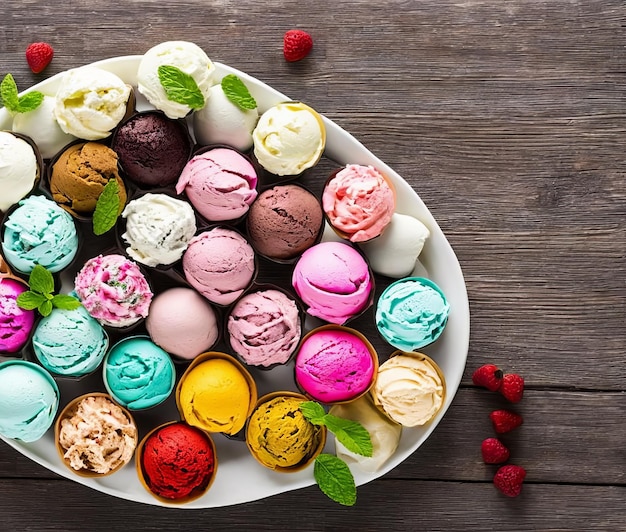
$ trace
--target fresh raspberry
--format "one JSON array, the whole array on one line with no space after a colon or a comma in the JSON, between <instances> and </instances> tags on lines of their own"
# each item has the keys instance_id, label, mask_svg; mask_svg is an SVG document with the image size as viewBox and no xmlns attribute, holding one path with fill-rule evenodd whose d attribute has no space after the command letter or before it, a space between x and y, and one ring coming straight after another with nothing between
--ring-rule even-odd
<instances>
[{"instance_id":1,"label":"fresh raspberry","mask_svg":"<svg viewBox=\"0 0 626 532\"><path fill-rule=\"evenodd\" d=\"M502 381L502 385L500 388L500 392L508 401L515 403L521 400L523 396L524 386L524 379L520 376L516 374L505 374Z\"/></svg>"},{"instance_id":2,"label":"fresh raspberry","mask_svg":"<svg viewBox=\"0 0 626 532\"><path fill-rule=\"evenodd\" d=\"M497 391L501 386L503 377L503 373L495 364L485 364L477 369L472 376L473 383L478 386L484 387L491 391Z\"/></svg>"},{"instance_id":3,"label":"fresh raspberry","mask_svg":"<svg viewBox=\"0 0 626 532\"><path fill-rule=\"evenodd\" d=\"M491 412L489 416L493 424L494 429L496 433L501 434L506 433L520 426L523 422L522 416L512 411L501 409L503 410L496 410Z\"/></svg>"},{"instance_id":4,"label":"fresh raspberry","mask_svg":"<svg viewBox=\"0 0 626 532\"><path fill-rule=\"evenodd\" d=\"M310 52L313 46L313 41L310 35L306 32L302 30L288 30L284 36L283 51L285 59L290 62L298 61L306 57Z\"/></svg>"},{"instance_id":5,"label":"fresh raspberry","mask_svg":"<svg viewBox=\"0 0 626 532\"><path fill-rule=\"evenodd\" d=\"M526 476L526 472L523 467L515 465L504 465L498 469L493 480L495 486L505 495L509 497L517 497L521 492L523 482Z\"/></svg>"},{"instance_id":6,"label":"fresh raspberry","mask_svg":"<svg viewBox=\"0 0 626 532\"><path fill-rule=\"evenodd\" d=\"M25 53L27 62L29 66L34 73L41 73L49 64L52 61L54 53L53 48L48 44L44 42L36 42L38 43L33 43L28 46Z\"/></svg>"},{"instance_id":7,"label":"fresh raspberry","mask_svg":"<svg viewBox=\"0 0 626 532\"><path fill-rule=\"evenodd\" d=\"M506 462L510 456L510 451L499 439L491 437L486 439L482 442L481 449L483 461L488 464L498 464Z\"/></svg>"}]
</instances>

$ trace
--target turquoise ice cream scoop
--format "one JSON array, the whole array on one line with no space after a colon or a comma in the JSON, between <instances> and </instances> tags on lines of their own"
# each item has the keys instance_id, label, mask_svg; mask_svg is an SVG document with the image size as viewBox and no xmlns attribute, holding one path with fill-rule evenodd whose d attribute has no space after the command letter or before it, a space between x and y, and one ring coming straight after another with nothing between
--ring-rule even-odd
<instances>
[{"instance_id":1,"label":"turquoise ice cream scoop","mask_svg":"<svg viewBox=\"0 0 626 532\"><path fill-rule=\"evenodd\" d=\"M51 375L44 369L33 363L21 360L14 360L0 364L0 434L7 438L16 439L26 442L32 442L41 438L52 425L59 406L59 390Z\"/></svg>"},{"instance_id":2,"label":"turquoise ice cream scoop","mask_svg":"<svg viewBox=\"0 0 626 532\"><path fill-rule=\"evenodd\" d=\"M426 346L437 340L442 333L447 323L450 307L441 289L431 280L418 277L407 277L394 282L385 289L379 298L377 303L375 317L377 328L382 337L393 346L404 351L412 351Z\"/></svg>"},{"instance_id":3,"label":"turquoise ice cream scoop","mask_svg":"<svg viewBox=\"0 0 626 532\"><path fill-rule=\"evenodd\" d=\"M166 400L172 392L175 384L175 367L169 354L150 340L148 336L133 336L124 339L115 344L105 357L103 368L103 378L106 389L118 403L130 410L140 410L155 406Z\"/></svg>"},{"instance_id":4,"label":"turquoise ice cream scoop","mask_svg":"<svg viewBox=\"0 0 626 532\"><path fill-rule=\"evenodd\" d=\"M2 251L5 258L14 269L25 274L29 274L37 263L54 273L61 271L71 263L77 253L78 245L78 236L74 221L70 214L60 207L53 201L44 196L32 195L20 201L17 208L9 214L5 222L2 237Z\"/></svg>"},{"instance_id":5,"label":"turquoise ice cream scoop","mask_svg":"<svg viewBox=\"0 0 626 532\"><path fill-rule=\"evenodd\" d=\"M54 308L50 314L39 322L33 336L33 349L38 360L46 369L55 374L77 377L88 374L96 370L104 358L108 347L108 335L98 321L91 317L85 307L81 306L73 310L67 310Z\"/></svg>"}]
</instances>

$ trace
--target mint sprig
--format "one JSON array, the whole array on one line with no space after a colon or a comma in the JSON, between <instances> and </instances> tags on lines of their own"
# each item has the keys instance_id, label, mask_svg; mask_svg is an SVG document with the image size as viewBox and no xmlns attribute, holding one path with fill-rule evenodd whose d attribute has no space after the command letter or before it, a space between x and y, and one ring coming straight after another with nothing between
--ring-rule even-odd
<instances>
[{"instance_id":1,"label":"mint sprig","mask_svg":"<svg viewBox=\"0 0 626 532\"><path fill-rule=\"evenodd\" d=\"M242 80L234 74L228 74L221 81L221 88L229 100L243 110L251 110L257 108L257 103Z\"/></svg>"},{"instance_id":2,"label":"mint sprig","mask_svg":"<svg viewBox=\"0 0 626 532\"><path fill-rule=\"evenodd\" d=\"M201 109L205 103L204 97L193 77L174 66L168 65L162 65L158 67L158 74L159 80L169 100L181 104L186 105L195 110Z\"/></svg>"},{"instance_id":3,"label":"mint sprig","mask_svg":"<svg viewBox=\"0 0 626 532\"><path fill-rule=\"evenodd\" d=\"M52 274L43 266L36 264L29 277L29 289L18 296L16 301L18 306L26 310L33 310L37 309L42 316L46 317L51 313L53 308L69 310L73 310L77 308L81 305L80 301L73 296L60 294L53 294L54 288L54 280Z\"/></svg>"},{"instance_id":4,"label":"mint sprig","mask_svg":"<svg viewBox=\"0 0 626 532\"><path fill-rule=\"evenodd\" d=\"M334 501L346 506L353 506L356 502L356 485L352 474L349 468L345 462L336 456L326 453L322 453L315 459L314 466L314 477L322 492Z\"/></svg>"},{"instance_id":5,"label":"mint sprig","mask_svg":"<svg viewBox=\"0 0 626 532\"><path fill-rule=\"evenodd\" d=\"M23 113L36 110L43 101L44 97L43 93L36 91L32 91L21 96L18 96L18 89L15 81L12 75L8 72L0 83L0 103L6 107L9 112L14 113Z\"/></svg>"},{"instance_id":6,"label":"mint sprig","mask_svg":"<svg viewBox=\"0 0 626 532\"><path fill-rule=\"evenodd\" d=\"M121 211L121 199L119 186L116 179L110 179L106 185L98 198L94 212L92 221L94 234L99 236L107 232L114 226Z\"/></svg>"},{"instance_id":7,"label":"mint sprig","mask_svg":"<svg viewBox=\"0 0 626 532\"><path fill-rule=\"evenodd\" d=\"M368 457L372 457L373 448L369 432L358 422L345 419L326 413L322 405L314 401L306 401L299 406L304 417L312 424L325 427L335 435L336 439L350 451ZM316 457L314 465L314 477L322 492L334 501L347 506L355 505L356 500L356 485L352 474L347 464L337 456L326 453L322 453Z\"/></svg>"}]
</instances>

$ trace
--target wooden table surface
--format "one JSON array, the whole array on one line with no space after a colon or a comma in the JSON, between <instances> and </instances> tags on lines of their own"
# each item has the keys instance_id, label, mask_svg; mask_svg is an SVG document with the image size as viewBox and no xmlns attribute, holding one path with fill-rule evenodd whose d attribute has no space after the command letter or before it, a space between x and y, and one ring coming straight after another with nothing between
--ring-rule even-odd
<instances>
[{"instance_id":1,"label":"wooden table surface","mask_svg":"<svg viewBox=\"0 0 626 532\"><path fill-rule=\"evenodd\" d=\"M426 444L386 476L359 488L357 505L349 509L331 502L314 487L243 505L197 511L157 508L107 496L50 473L2 443L0 447L0 515L2 531L206 529L233 530L626 530L626 366L625 343L626 309L626 5L623 0L393 0L386 2L306 1L129 1L75 0L4 2L0 8L0 75L11 71L21 89L65 69L112 56L139 54L164 40L191 40L202 46L212 59L236 67L309 104L342 126L410 182L434 215L455 250L464 272L471 306L471 339L464 379L449 411ZM515 460L528 471L522 495L512 500L501 495L491 483L495 468L481 463L480 442L493 433L487 413L507 402L471 384L471 371L489 361L526 378L526 394L517 407L526 423L507 438ZM316 41L312 55L298 64L287 64L282 58L282 34L295 26L308 30ZM32 41L47 41L55 47L54 61L42 75L31 74L24 59L24 49Z\"/></svg>"}]
</instances>

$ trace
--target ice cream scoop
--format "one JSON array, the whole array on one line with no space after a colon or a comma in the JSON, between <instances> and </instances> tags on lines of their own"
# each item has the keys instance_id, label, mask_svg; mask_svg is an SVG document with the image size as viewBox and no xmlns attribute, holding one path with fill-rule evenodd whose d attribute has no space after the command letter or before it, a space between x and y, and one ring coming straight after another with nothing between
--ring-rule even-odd
<instances>
[{"instance_id":1,"label":"ice cream scoop","mask_svg":"<svg viewBox=\"0 0 626 532\"><path fill-rule=\"evenodd\" d=\"M394 282L385 289L379 298L376 306L375 319L378 330L382 337L394 347L407 351L412 351L433 343L442 333L447 323L450 307L441 289L431 280L418 277L407 277Z\"/></svg>"},{"instance_id":2,"label":"ice cream scoop","mask_svg":"<svg viewBox=\"0 0 626 532\"><path fill-rule=\"evenodd\" d=\"M138 449L137 469L140 477L147 489L154 495L169 501L188 502L206 492L215 476L217 463L214 445L209 435L203 431L182 422L173 422L156 428L148 434Z\"/></svg>"},{"instance_id":3,"label":"ice cream scoop","mask_svg":"<svg viewBox=\"0 0 626 532\"><path fill-rule=\"evenodd\" d=\"M132 411L146 409L160 404L168 398L173 391L176 377L175 370L172 360L168 353L152 342L148 336L131 336L121 340L112 347L105 357L103 367L103 377L105 386L115 401Z\"/></svg>"},{"instance_id":4,"label":"ice cream scoop","mask_svg":"<svg viewBox=\"0 0 626 532\"><path fill-rule=\"evenodd\" d=\"M183 287L174 287L159 293L152 301L145 324L151 339L170 354L189 360L210 349L217 341L219 333L216 313L211 304L194 289Z\"/></svg>"},{"instance_id":5,"label":"ice cream scoop","mask_svg":"<svg viewBox=\"0 0 626 532\"><path fill-rule=\"evenodd\" d=\"M251 282L254 276L256 265L253 249L244 237L239 233L231 229L223 227L215 227L195 236L189 243L188 248L184 254L182 264L185 276L188 282L210 301L220 305L227 305L235 301L243 292Z\"/></svg>"},{"instance_id":6,"label":"ice cream scoop","mask_svg":"<svg viewBox=\"0 0 626 532\"><path fill-rule=\"evenodd\" d=\"M60 414L55 425L55 438L58 451L64 463L73 471L82 476L99 476L111 474L119 470L132 459L137 445L138 433L135 421L127 410L114 403L108 395L100 393L93 393L78 397L69 403Z\"/></svg>"},{"instance_id":7,"label":"ice cream scoop","mask_svg":"<svg viewBox=\"0 0 626 532\"><path fill-rule=\"evenodd\" d=\"M93 372L98 368L104 357L109 344L107 334L102 327L87 311L82 305L72 310L53 308L52 312L38 323L33 336L33 349L38 361L53 374L69 376L81 376Z\"/></svg>"},{"instance_id":8,"label":"ice cream scoop","mask_svg":"<svg viewBox=\"0 0 626 532\"><path fill-rule=\"evenodd\" d=\"M220 144L230 146L240 151L247 151L253 146L252 133L257 123L259 116L257 108L251 109L243 109L229 99L224 92L220 83L210 88L208 97L204 107L193 114L193 120L194 132L197 142L202 145Z\"/></svg>"},{"instance_id":9,"label":"ice cream scoop","mask_svg":"<svg viewBox=\"0 0 626 532\"><path fill-rule=\"evenodd\" d=\"M54 96L45 95L41 104L34 110L28 112L14 114L12 128L13 132L20 133L28 136L34 140L44 159L50 159L56 155L63 147L76 140L75 136L64 132L59 125L54 114L56 100Z\"/></svg>"},{"instance_id":10,"label":"ice cream scoop","mask_svg":"<svg viewBox=\"0 0 626 532\"><path fill-rule=\"evenodd\" d=\"M213 352L208 352L195 359L183 375L178 385L176 397L178 409L183 420L189 424L210 432L219 432L234 436L242 429L257 399L257 392L254 380L244 367L229 355Z\"/></svg>"},{"instance_id":11,"label":"ice cream scoop","mask_svg":"<svg viewBox=\"0 0 626 532\"><path fill-rule=\"evenodd\" d=\"M158 71L160 66L171 66L176 68L193 79L204 99L209 98L209 90L213 83L213 78L215 67L204 51L194 43L183 41L167 41L159 44L146 51L142 57L137 72L138 89L154 107L162 111L170 118L184 118L192 109L189 105L175 101L169 98L163 86Z\"/></svg>"},{"instance_id":12,"label":"ice cream scoop","mask_svg":"<svg viewBox=\"0 0 626 532\"><path fill-rule=\"evenodd\" d=\"M303 339L296 354L295 363L295 381L304 393L316 400L328 404L353 400L367 392L372 384L378 365L377 354L373 347L361 333L349 328L329 325L313 329Z\"/></svg>"},{"instance_id":13,"label":"ice cream scoop","mask_svg":"<svg viewBox=\"0 0 626 532\"><path fill-rule=\"evenodd\" d=\"M126 204L126 187L118 171L118 158L116 153L104 144L93 142L85 142L71 145L59 155L52 165L50 173L49 186L54 200L74 215L90 215L94 212L96 204L106 185L112 180L116 180L121 205Z\"/></svg>"},{"instance_id":14,"label":"ice cream scoop","mask_svg":"<svg viewBox=\"0 0 626 532\"><path fill-rule=\"evenodd\" d=\"M129 202L122 213L122 217L126 219L125 231L121 236L123 241L127 244L126 251L130 256L138 262L152 267L160 265L170 265L180 259L196 231L196 220L191 204L163 193L147 193Z\"/></svg>"},{"instance_id":15,"label":"ice cream scoop","mask_svg":"<svg viewBox=\"0 0 626 532\"><path fill-rule=\"evenodd\" d=\"M188 160L191 154L192 144L187 127L184 122L170 119L160 112L156 111L146 111L134 115L120 125L113 136L111 147L118 155L120 165L128 178L138 185L144 188L165 187L175 183Z\"/></svg>"},{"instance_id":16,"label":"ice cream scoop","mask_svg":"<svg viewBox=\"0 0 626 532\"><path fill-rule=\"evenodd\" d=\"M102 324L107 326L120 328L132 326L147 316L153 293L145 277L136 263L119 254L108 254L95 257L88 260L77 274L74 281L75 291L88 312Z\"/></svg>"},{"instance_id":17,"label":"ice cream scoop","mask_svg":"<svg viewBox=\"0 0 626 532\"><path fill-rule=\"evenodd\" d=\"M325 126L319 114L312 108L300 102L287 102L278 104L263 112L253 132L254 154L261 166L270 173L279 176L295 176L300 174L305 170L317 164L325 148L326 136Z\"/></svg>"},{"instance_id":18,"label":"ice cream scoop","mask_svg":"<svg viewBox=\"0 0 626 532\"><path fill-rule=\"evenodd\" d=\"M371 392L374 403L388 416L394 421L408 427L423 425L433 419L443 405L445 398L445 380L440 368L431 358L421 353L413 352L396 352L386 361L380 365L377 377Z\"/></svg>"},{"instance_id":19,"label":"ice cream scoop","mask_svg":"<svg viewBox=\"0 0 626 532\"><path fill-rule=\"evenodd\" d=\"M395 194L388 181L378 170L371 166L353 164L349 164L332 174L325 186L322 195L322 203L324 211L332 227L342 236L353 242L362 242L370 240L380 235L389 223L395 208Z\"/></svg>"},{"instance_id":20,"label":"ice cream scoop","mask_svg":"<svg viewBox=\"0 0 626 532\"><path fill-rule=\"evenodd\" d=\"M329 413L341 418L358 422L368 431L373 448L371 458L351 452L339 441L335 439L335 448L337 456L341 458L350 465L354 465L367 473L374 473L379 470L396 451L401 435L402 428L400 424L394 422L381 412L374 404L368 393L352 402L334 405L330 408Z\"/></svg>"},{"instance_id":21,"label":"ice cream scoop","mask_svg":"<svg viewBox=\"0 0 626 532\"><path fill-rule=\"evenodd\" d=\"M195 155L186 165L181 174L176 186L176 190L178 194L184 193L195 208L206 220L213 221L235 220L244 216L257 196L257 174L251 162L241 154L235 150L227 148L214 148Z\"/></svg>"},{"instance_id":22,"label":"ice cream scoop","mask_svg":"<svg viewBox=\"0 0 626 532\"><path fill-rule=\"evenodd\" d=\"M57 413L59 402L59 391L57 385L47 371L34 363L19 360L5 362L0 364L0 434L7 438L16 439L26 442L32 442L41 438L51 426Z\"/></svg>"},{"instance_id":23,"label":"ice cream scoop","mask_svg":"<svg viewBox=\"0 0 626 532\"><path fill-rule=\"evenodd\" d=\"M367 242L359 243L359 247L365 254L373 271L379 274L395 278L402 278L410 275L416 266L416 262L430 234L429 229L418 219L404 214L394 213L384 232L378 237Z\"/></svg>"},{"instance_id":24,"label":"ice cream scoop","mask_svg":"<svg viewBox=\"0 0 626 532\"><path fill-rule=\"evenodd\" d=\"M78 249L78 237L75 225L71 215L55 203L44 196L32 195L21 200L5 221L2 242L2 251L8 263L16 270L22 273L29 274L37 263L53 273L61 271L73 261Z\"/></svg>"},{"instance_id":25,"label":"ice cream scoop","mask_svg":"<svg viewBox=\"0 0 626 532\"><path fill-rule=\"evenodd\" d=\"M28 290L28 285L20 280L10 277L4 276L0 269L0 355L13 354L18 353L26 344L29 338L35 322L35 311L22 309L17 303L18 296ZM3 260L0 257L0 266Z\"/></svg>"},{"instance_id":26,"label":"ice cream scoop","mask_svg":"<svg viewBox=\"0 0 626 532\"><path fill-rule=\"evenodd\" d=\"M359 252L349 245L339 242L322 242L306 250L297 262L292 275L292 285L307 307L307 313L331 323L341 324L360 313L370 304L373 287L373 280L367 264Z\"/></svg>"},{"instance_id":27,"label":"ice cream scoop","mask_svg":"<svg viewBox=\"0 0 626 532\"><path fill-rule=\"evenodd\" d=\"M40 175L40 167L36 152L31 145L24 139L7 131L0 131L0 211L5 211L24 197L32 190Z\"/></svg>"},{"instance_id":28,"label":"ice cream scoop","mask_svg":"<svg viewBox=\"0 0 626 532\"><path fill-rule=\"evenodd\" d=\"M56 95L54 114L59 125L64 132L86 140L96 140L103 139L109 136L114 128L122 121L127 111L127 106L131 93L131 88L118 76L108 71L92 66L84 66L66 71L62 77Z\"/></svg>"},{"instance_id":29,"label":"ice cream scoop","mask_svg":"<svg viewBox=\"0 0 626 532\"><path fill-rule=\"evenodd\" d=\"M322 450L326 439L326 432L325 427L314 425L305 418L300 409L300 405L307 400L304 396L287 392L277 392L262 397L251 416L246 429L246 443L252 455L263 465L271 469L282 472L295 472L309 465Z\"/></svg>"},{"instance_id":30,"label":"ice cream scoop","mask_svg":"<svg viewBox=\"0 0 626 532\"><path fill-rule=\"evenodd\" d=\"M254 291L246 294L235 303L228 317L227 324L230 346L239 357L248 365L267 367L277 364L283 364L287 362L296 348L300 339L301 331L301 323L299 310L294 300L285 293L276 289L269 288Z\"/></svg>"},{"instance_id":31,"label":"ice cream scoop","mask_svg":"<svg viewBox=\"0 0 626 532\"><path fill-rule=\"evenodd\" d=\"M321 204L315 195L303 187L294 184L276 185L260 193L258 197L251 207L246 221L248 234L252 245L260 254L273 260L282 261L288 261L294 259L304 251L318 242L324 221Z\"/></svg>"}]
</instances>

